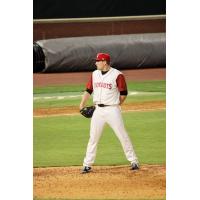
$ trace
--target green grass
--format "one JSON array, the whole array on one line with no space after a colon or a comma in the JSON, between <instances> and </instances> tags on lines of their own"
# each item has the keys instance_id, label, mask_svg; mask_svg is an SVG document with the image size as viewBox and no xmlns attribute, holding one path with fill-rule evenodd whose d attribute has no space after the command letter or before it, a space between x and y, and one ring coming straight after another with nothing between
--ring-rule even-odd
<instances>
[{"instance_id":1,"label":"green grass","mask_svg":"<svg viewBox=\"0 0 200 200\"><path fill-rule=\"evenodd\" d=\"M165 92L166 85L166 81L164 80L160 81L156 81L132 82L127 82L128 90L144 91L153 92ZM36 87L33 89L33 93L36 94L47 94L54 93L73 92L81 92L85 90L85 85L87 84L77 84L73 85L64 85L56 86Z\"/></svg>"},{"instance_id":2,"label":"green grass","mask_svg":"<svg viewBox=\"0 0 200 200\"><path fill-rule=\"evenodd\" d=\"M34 167L45 166L62 166L81 165L84 157L89 136L89 128L90 120L86 119L81 116L59 116L61 117L34 118ZM135 149L141 163L165 163L165 112L163 111L155 112L140 112L124 113L125 124L131 138L135 146ZM77 106L77 110L82 96L78 96L74 98L68 98L69 95L81 95L85 87L85 83L81 85L60 86L40 87L34 88L34 97L63 96L67 96L66 99L39 99L33 101L33 108L39 108L60 107L67 106ZM128 164L120 144L110 127L106 126L103 133L102 137L98 146L98 150L95 165L109 165ZM137 95L128 95L126 102L127 103L164 100L166 99L165 89L166 83L165 81L147 81L143 82L127 82L129 92L134 91L144 92ZM88 105L92 103L92 98L89 99Z\"/></svg>"},{"instance_id":3,"label":"green grass","mask_svg":"<svg viewBox=\"0 0 200 200\"><path fill-rule=\"evenodd\" d=\"M40 99L34 100L33 107L34 109L39 108L63 107L66 106L75 106L78 108L79 104L81 100L81 96L83 92L85 86L83 85L76 85L72 86L54 86L48 87L34 88L34 97L50 97L54 96L55 98L51 99ZM126 100L126 103L138 102L153 101L157 101L164 100L166 99L166 95L165 90L166 82L164 81L148 81L144 82L131 82L127 83L128 87L129 94ZM139 94L131 96L131 94L130 96L131 91L135 91L140 92ZM68 95L79 95L79 96L71 98L66 98ZM64 96L66 97L64 99L55 99L59 96ZM88 105L92 105L92 98L90 98L89 102L88 100Z\"/></svg>"},{"instance_id":4,"label":"green grass","mask_svg":"<svg viewBox=\"0 0 200 200\"><path fill-rule=\"evenodd\" d=\"M39 100L35 100L34 103L34 109L39 108L48 108L59 107L72 106L76 106L78 109L81 99L81 97L76 97L78 98L70 99L65 99L61 100L53 99L48 99L44 100L44 99ZM158 94L142 95L128 96L126 100L126 103L141 102L152 101L156 101L165 100L166 98L166 97L165 93L161 94ZM87 105L90 105L94 103L92 103L92 99L91 97L87 103Z\"/></svg>"},{"instance_id":5,"label":"green grass","mask_svg":"<svg viewBox=\"0 0 200 200\"><path fill-rule=\"evenodd\" d=\"M89 128L90 120L86 119L81 116L62 116L60 117L34 118L34 167L63 166L81 165L84 157L89 136ZM141 112L123 113L126 128L135 147L135 149L141 163L158 164L165 163L165 111L159 111L155 112ZM95 165L111 165L128 164L123 152L121 145L116 137L110 127L106 126L104 130L98 146L97 155Z\"/></svg>"},{"instance_id":6,"label":"green grass","mask_svg":"<svg viewBox=\"0 0 200 200\"><path fill-rule=\"evenodd\" d=\"M76 84L74 85L64 85L52 86L38 87L34 87L33 92L33 94L43 94L58 93L67 92L65 91L70 92L80 92L84 90L86 84Z\"/></svg>"}]
</instances>

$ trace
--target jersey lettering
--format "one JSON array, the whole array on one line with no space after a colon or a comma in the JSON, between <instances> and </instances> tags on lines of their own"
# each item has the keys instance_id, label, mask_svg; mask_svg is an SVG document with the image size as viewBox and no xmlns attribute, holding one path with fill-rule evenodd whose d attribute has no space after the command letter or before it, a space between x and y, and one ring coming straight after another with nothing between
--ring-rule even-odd
<instances>
[{"instance_id":1,"label":"jersey lettering","mask_svg":"<svg viewBox=\"0 0 200 200\"><path fill-rule=\"evenodd\" d=\"M95 88L102 87L103 88L110 89L111 90L112 88L112 84L100 82L95 82L94 85Z\"/></svg>"}]
</instances>

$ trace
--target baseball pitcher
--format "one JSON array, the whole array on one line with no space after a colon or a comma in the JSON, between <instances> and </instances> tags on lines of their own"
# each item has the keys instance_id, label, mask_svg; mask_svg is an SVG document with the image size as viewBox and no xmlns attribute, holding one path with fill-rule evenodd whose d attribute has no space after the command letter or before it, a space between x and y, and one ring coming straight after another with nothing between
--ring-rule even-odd
<instances>
[{"instance_id":1,"label":"baseball pitcher","mask_svg":"<svg viewBox=\"0 0 200 200\"><path fill-rule=\"evenodd\" d=\"M121 144L123 148L125 155L127 159L131 164L131 169L135 170L139 169L139 163L135 152L133 146L124 126L123 120L122 118L120 105L124 102L128 94L127 87L124 75L118 70L110 66L110 55L106 53L97 53L95 65L98 67L92 74L89 81L86 86L86 90L83 95L80 105L80 112L86 117L91 118L90 131L90 136L87 148L86 155L83 162L83 166L82 173L87 173L91 171L91 167L95 160L96 154L97 145L101 136L105 122L113 129ZM87 101L93 92L93 102L95 106L89 107L85 107Z\"/></svg>"}]
</instances>

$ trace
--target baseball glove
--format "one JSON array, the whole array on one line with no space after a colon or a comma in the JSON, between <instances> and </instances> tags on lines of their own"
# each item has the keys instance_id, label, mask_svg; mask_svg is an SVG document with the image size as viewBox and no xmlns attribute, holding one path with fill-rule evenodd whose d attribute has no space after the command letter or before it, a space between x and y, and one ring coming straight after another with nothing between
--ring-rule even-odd
<instances>
[{"instance_id":1,"label":"baseball glove","mask_svg":"<svg viewBox=\"0 0 200 200\"><path fill-rule=\"evenodd\" d=\"M85 107L80 110L80 112L83 116L87 118L91 118L95 109L95 106L88 106L90 107Z\"/></svg>"}]
</instances>

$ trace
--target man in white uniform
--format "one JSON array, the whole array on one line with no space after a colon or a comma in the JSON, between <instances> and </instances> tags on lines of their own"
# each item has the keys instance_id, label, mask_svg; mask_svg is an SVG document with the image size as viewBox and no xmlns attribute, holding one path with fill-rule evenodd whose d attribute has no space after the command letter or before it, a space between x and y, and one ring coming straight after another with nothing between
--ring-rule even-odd
<instances>
[{"instance_id":1,"label":"man in white uniform","mask_svg":"<svg viewBox=\"0 0 200 200\"><path fill-rule=\"evenodd\" d=\"M132 170L136 170L139 169L139 163L132 144L130 139L125 129L121 113L120 105L123 103L126 98L128 93L125 79L123 74L119 70L115 69L110 66L110 55L106 53L98 53L96 57L96 63L97 69L93 72L89 81L86 86L86 90L83 95L80 105L80 110L85 107L87 101L92 93L93 91L93 101L96 107L91 120L90 131L90 136L87 148L86 155L84 159L82 173L87 173L91 171L91 166L95 161L97 145L103 130L105 123L108 123L115 133L121 143L126 157L128 161L130 161Z\"/></svg>"}]
</instances>

